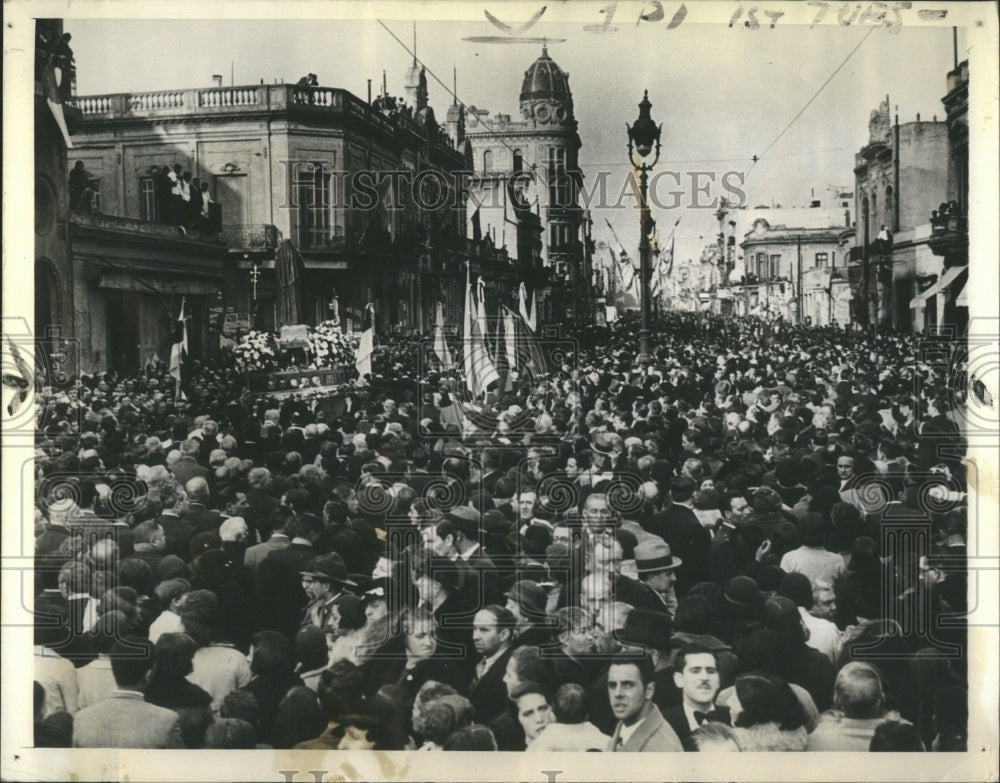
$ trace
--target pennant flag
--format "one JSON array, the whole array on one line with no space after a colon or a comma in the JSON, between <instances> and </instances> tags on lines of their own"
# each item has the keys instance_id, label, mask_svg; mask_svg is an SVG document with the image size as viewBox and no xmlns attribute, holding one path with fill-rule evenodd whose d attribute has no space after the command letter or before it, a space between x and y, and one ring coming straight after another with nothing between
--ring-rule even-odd
<instances>
[{"instance_id":1,"label":"pennant flag","mask_svg":"<svg viewBox=\"0 0 1000 783\"><path fill-rule=\"evenodd\" d=\"M482 229L480 217L480 208L477 206L471 217L473 234L473 241L479 243L482 239Z\"/></svg>"},{"instance_id":2,"label":"pennant flag","mask_svg":"<svg viewBox=\"0 0 1000 783\"><path fill-rule=\"evenodd\" d=\"M506 360L510 370L516 370L518 366L516 351L516 341L517 337L515 319L515 314L506 307L504 309L503 326Z\"/></svg>"},{"instance_id":3,"label":"pennant flag","mask_svg":"<svg viewBox=\"0 0 1000 783\"><path fill-rule=\"evenodd\" d=\"M525 283L521 282L519 289L519 310L521 317L532 333L537 332L537 307L536 294L533 290L531 299L530 310L527 301L527 291Z\"/></svg>"},{"instance_id":4,"label":"pennant flag","mask_svg":"<svg viewBox=\"0 0 1000 783\"><path fill-rule=\"evenodd\" d=\"M46 58L46 62L42 74L42 80L47 104L68 148L72 150L73 144L65 120L63 109L63 82L70 78L70 69L72 65L72 52L69 50L65 35L58 41L52 41L46 42L51 48Z\"/></svg>"},{"instance_id":5,"label":"pennant flag","mask_svg":"<svg viewBox=\"0 0 1000 783\"><path fill-rule=\"evenodd\" d=\"M391 239L395 240L395 228L389 198L389 194L392 187L392 177L385 177L375 188L377 195L370 209L372 213L367 222L361 234L358 245L363 245L376 219L384 215L385 223L384 228L390 235Z\"/></svg>"},{"instance_id":6,"label":"pennant flag","mask_svg":"<svg viewBox=\"0 0 1000 783\"><path fill-rule=\"evenodd\" d=\"M671 239L671 243L669 251L667 255L665 271L665 276L669 278L672 274L674 261L674 238L672 235Z\"/></svg>"},{"instance_id":7,"label":"pennant flag","mask_svg":"<svg viewBox=\"0 0 1000 783\"><path fill-rule=\"evenodd\" d=\"M372 375L372 366L371 359L373 352L373 305L370 303L365 306L360 340L356 356L356 368L359 374L359 378Z\"/></svg>"},{"instance_id":8,"label":"pennant flag","mask_svg":"<svg viewBox=\"0 0 1000 783\"><path fill-rule=\"evenodd\" d=\"M512 387L510 376L511 365L506 343L506 316L504 312L505 308L501 305L501 311L500 326L497 330L496 335L496 341L494 351L495 367L499 378L498 389L501 393L508 390Z\"/></svg>"},{"instance_id":9,"label":"pennant flag","mask_svg":"<svg viewBox=\"0 0 1000 783\"><path fill-rule=\"evenodd\" d=\"M444 323L443 304L439 300L437 307L433 349L441 364L441 369L447 371L453 368L453 361L444 333Z\"/></svg>"},{"instance_id":10,"label":"pennant flag","mask_svg":"<svg viewBox=\"0 0 1000 783\"><path fill-rule=\"evenodd\" d=\"M176 381L175 390L175 400L187 400L185 391L189 374L187 366L188 340L186 318L185 314L186 298L182 300L180 313L177 320L177 329L171 351L169 373Z\"/></svg>"},{"instance_id":11,"label":"pennant flag","mask_svg":"<svg viewBox=\"0 0 1000 783\"><path fill-rule=\"evenodd\" d=\"M490 384L495 383L499 380L496 370L490 358L484 339L484 332L480 327L480 318L485 325L485 310L480 314L471 284L470 273L467 268L467 284L465 313L463 327L463 354L467 388L474 397L483 395Z\"/></svg>"}]
</instances>

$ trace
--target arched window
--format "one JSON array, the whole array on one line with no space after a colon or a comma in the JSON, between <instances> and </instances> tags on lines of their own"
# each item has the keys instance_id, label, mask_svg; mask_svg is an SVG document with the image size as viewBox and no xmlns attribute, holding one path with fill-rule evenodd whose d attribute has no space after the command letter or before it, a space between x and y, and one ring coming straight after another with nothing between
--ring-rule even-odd
<instances>
[{"instance_id":1,"label":"arched window","mask_svg":"<svg viewBox=\"0 0 1000 783\"><path fill-rule=\"evenodd\" d=\"M492 170L493 166L493 155L492 150L485 150L483 153L483 171L488 172Z\"/></svg>"}]
</instances>

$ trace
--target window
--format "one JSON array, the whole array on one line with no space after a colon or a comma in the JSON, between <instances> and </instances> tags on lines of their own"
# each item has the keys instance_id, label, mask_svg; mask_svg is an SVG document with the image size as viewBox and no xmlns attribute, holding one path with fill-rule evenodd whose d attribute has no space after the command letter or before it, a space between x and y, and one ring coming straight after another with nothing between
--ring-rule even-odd
<instances>
[{"instance_id":1,"label":"window","mask_svg":"<svg viewBox=\"0 0 1000 783\"><path fill-rule=\"evenodd\" d=\"M780 269L781 255L771 255L769 261L769 274L771 279L777 278L780 273Z\"/></svg>"},{"instance_id":2,"label":"window","mask_svg":"<svg viewBox=\"0 0 1000 783\"><path fill-rule=\"evenodd\" d=\"M513 164L512 169L514 173L518 173L522 171L523 165L523 158L522 153L520 149L516 149L513 153Z\"/></svg>"},{"instance_id":3,"label":"window","mask_svg":"<svg viewBox=\"0 0 1000 783\"><path fill-rule=\"evenodd\" d=\"M564 223L552 223L550 226L550 248L553 250L559 250L564 248L569 242L569 225Z\"/></svg>"},{"instance_id":4,"label":"window","mask_svg":"<svg viewBox=\"0 0 1000 783\"><path fill-rule=\"evenodd\" d=\"M307 162L296 167L294 180L295 196L295 203L298 214L298 223L299 243L301 247L318 247L327 243L331 228L331 199L332 177L330 171L325 171L322 163L311 163Z\"/></svg>"},{"instance_id":5,"label":"window","mask_svg":"<svg viewBox=\"0 0 1000 783\"><path fill-rule=\"evenodd\" d=\"M820 252L815 254L815 267L820 268L828 266L828 254L824 252Z\"/></svg>"},{"instance_id":6,"label":"window","mask_svg":"<svg viewBox=\"0 0 1000 783\"><path fill-rule=\"evenodd\" d=\"M493 154L492 150L485 150L483 153L483 169L484 173L492 171L493 167Z\"/></svg>"},{"instance_id":7,"label":"window","mask_svg":"<svg viewBox=\"0 0 1000 783\"><path fill-rule=\"evenodd\" d=\"M140 177L139 184L140 212L140 219L149 222L158 222L159 218L156 194L156 182L153 176Z\"/></svg>"},{"instance_id":8,"label":"window","mask_svg":"<svg viewBox=\"0 0 1000 783\"><path fill-rule=\"evenodd\" d=\"M548 147L547 172L549 187L550 206L557 207L569 206L570 201L569 194L569 180L566 169L566 149L561 147Z\"/></svg>"},{"instance_id":9,"label":"window","mask_svg":"<svg viewBox=\"0 0 1000 783\"><path fill-rule=\"evenodd\" d=\"M836 252L832 250L831 255L831 267L836 267Z\"/></svg>"}]
</instances>

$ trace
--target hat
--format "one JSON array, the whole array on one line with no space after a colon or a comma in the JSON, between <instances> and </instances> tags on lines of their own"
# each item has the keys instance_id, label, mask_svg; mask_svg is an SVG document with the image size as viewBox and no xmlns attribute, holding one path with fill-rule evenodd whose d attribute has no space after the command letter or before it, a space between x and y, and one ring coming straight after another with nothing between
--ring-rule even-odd
<instances>
[{"instance_id":1,"label":"hat","mask_svg":"<svg viewBox=\"0 0 1000 783\"><path fill-rule=\"evenodd\" d=\"M345 562L339 554L332 552L328 554L314 557L309 563L306 569L302 570L300 574L311 576L349 586L356 586L355 582L349 579Z\"/></svg>"},{"instance_id":2,"label":"hat","mask_svg":"<svg viewBox=\"0 0 1000 783\"><path fill-rule=\"evenodd\" d=\"M812 608L814 600L811 581L805 574L794 572L784 576L779 587L779 595L792 600L799 606L808 610Z\"/></svg>"},{"instance_id":3,"label":"hat","mask_svg":"<svg viewBox=\"0 0 1000 783\"><path fill-rule=\"evenodd\" d=\"M531 614L542 615L546 614L547 599L544 590L534 580L519 580L512 586L510 590L504 593L504 597L512 599Z\"/></svg>"},{"instance_id":4,"label":"hat","mask_svg":"<svg viewBox=\"0 0 1000 783\"><path fill-rule=\"evenodd\" d=\"M599 432L594 435L592 447L593 451L602 455L609 456L615 451L621 451L623 446L621 437L615 433Z\"/></svg>"},{"instance_id":5,"label":"hat","mask_svg":"<svg viewBox=\"0 0 1000 783\"><path fill-rule=\"evenodd\" d=\"M730 393L731 387L730 382L726 380L722 380L717 383L715 387L715 392L717 396L724 397Z\"/></svg>"},{"instance_id":6,"label":"hat","mask_svg":"<svg viewBox=\"0 0 1000 783\"><path fill-rule=\"evenodd\" d=\"M780 566L773 564L769 564L762 567L757 573L755 580L761 590L772 593L778 590L781 583L786 573Z\"/></svg>"},{"instance_id":7,"label":"hat","mask_svg":"<svg viewBox=\"0 0 1000 783\"><path fill-rule=\"evenodd\" d=\"M782 506L782 500L780 495L773 488L765 486L761 486L754 491L751 504L754 510L758 512L765 512L778 511Z\"/></svg>"},{"instance_id":8,"label":"hat","mask_svg":"<svg viewBox=\"0 0 1000 783\"><path fill-rule=\"evenodd\" d=\"M731 579L726 586L724 594L725 602L731 606L744 609L759 607L762 601L762 596L758 585L752 578L745 576L736 576Z\"/></svg>"},{"instance_id":9,"label":"hat","mask_svg":"<svg viewBox=\"0 0 1000 783\"><path fill-rule=\"evenodd\" d=\"M661 540L647 540L636 546L635 551L636 570L638 574L650 574L679 567L683 562L672 555L669 545Z\"/></svg>"},{"instance_id":10,"label":"hat","mask_svg":"<svg viewBox=\"0 0 1000 783\"><path fill-rule=\"evenodd\" d=\"M472 535L477 535L480 530L480 515L478 511L468 506L457 506L446 514L446 519L452 523L459 531Z\"/></svg>"},{"instance_id":11,"label":"hat","mask_svg":"<svg viewBox=\"0 0 1000 783\"><path fill-rule=\"evenodd\" d=\"M762 622L764 627L779 631L795 631L799 629L802 623L799 609L795 602L785 596L777 596L770 599L765 603L762 615Z\"/></svg>"},{"instance_id":12,"label":"hat","mask_svg":"<svg viewBox=\"0 0 1000 783\"><path fill-rule=\"evenodd\" d=\"M659 650L666 650L670 648L672 631L672 624L670 616L665 613L651 610L633 609L627 615L624 628L618 631L616 635L621 642L632 645L637 645Z\"/></svg>"}]
</instances>

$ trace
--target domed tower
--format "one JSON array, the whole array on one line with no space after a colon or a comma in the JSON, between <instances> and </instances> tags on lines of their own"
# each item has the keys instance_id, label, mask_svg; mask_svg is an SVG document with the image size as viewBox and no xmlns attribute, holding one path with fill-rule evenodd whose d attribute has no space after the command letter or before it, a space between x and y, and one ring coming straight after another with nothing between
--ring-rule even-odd
<instances>
[{"instance_id":1,"label":"domed tower","mask_svg":"<svg viewBox=\"0 0 1000 783\"><path fill-rule=\"evenodd\" d=\"M573 111L573 103L568 81L569 74L563 71L548 55L547 47L543 47L542 55L531 65L525 73L520 94L520 106L523 119L533 127L542 128L549 126L572 126L574 131L576 127Z\"/></svg>"},{"instance_id":2,"label":"domed tower","mask_svg":"<svg viewBox=\"0 0 1000 783\"><path fill-rule=\"evenodd\" d=\"M554 279L562 281L570 291L575 289L582 276L582 262L583 258L581 229L583 217L578 198L582 178L578 163L579 139L568 75L549 56L547 47L543 47L542 54L525 72L520 95L520 106L522 118L529 131L535 138L535 172L539 178L539 192L544 191L545 263L552 271Z\"/></svg>"}]
</instances>

